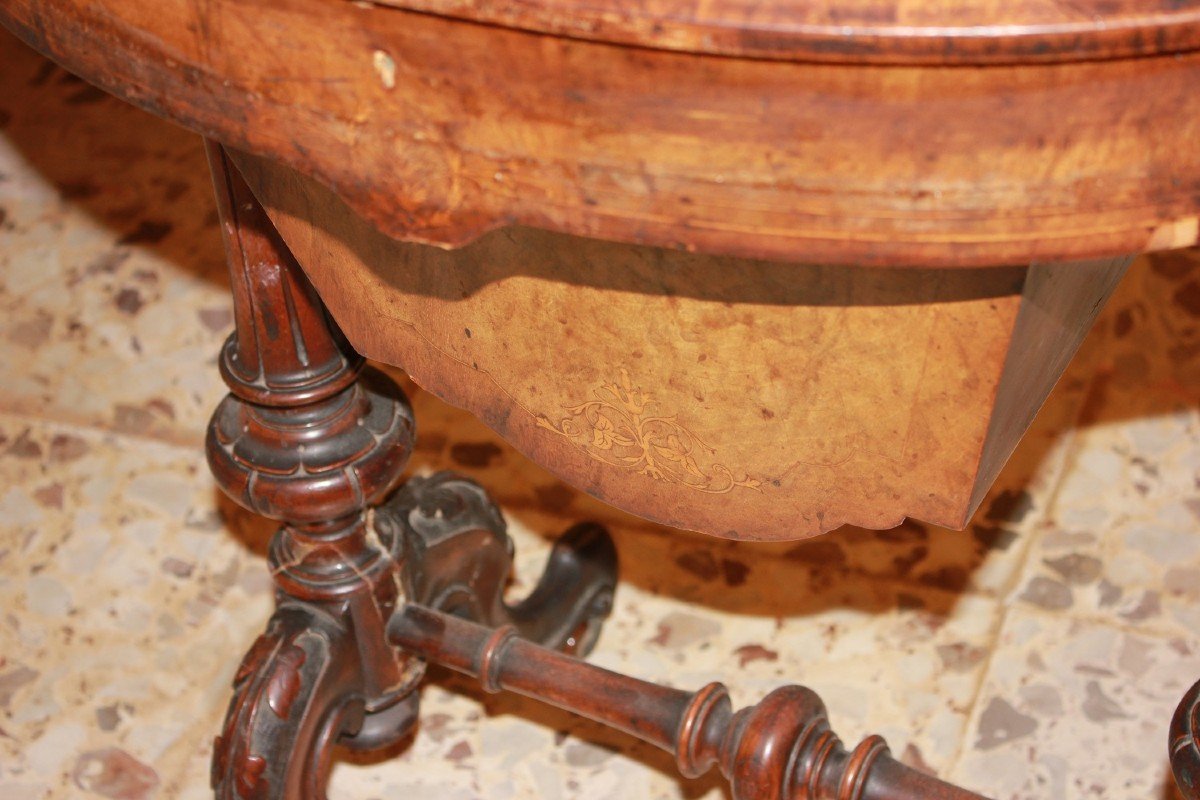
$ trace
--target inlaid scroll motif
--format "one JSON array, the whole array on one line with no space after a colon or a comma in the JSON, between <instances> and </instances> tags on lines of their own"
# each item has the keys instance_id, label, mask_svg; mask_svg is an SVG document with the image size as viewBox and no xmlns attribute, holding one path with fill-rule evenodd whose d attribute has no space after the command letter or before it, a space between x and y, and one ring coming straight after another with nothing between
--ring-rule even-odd
<instances>
[{"instance_id":1,"label":"inlaid scroll motif","mask_svg":"<svg viewBox=\"0 0 1200 800\"><path fill-rule=\"evenodd\" d=\"M729 467L715 460L716 450L679 422L676 415L661 415L653 395L632 385L627 371L622 370L620 383L606 383L592 391L595 399L573 406L565 406L566 415L556 423L539 414L537 418L538 426L564 437L594 460L667 483L682 485L708 493L724 493L740 487L761 491L762 480L745 474L738 478Z\"/></svg>"}]
</instances>

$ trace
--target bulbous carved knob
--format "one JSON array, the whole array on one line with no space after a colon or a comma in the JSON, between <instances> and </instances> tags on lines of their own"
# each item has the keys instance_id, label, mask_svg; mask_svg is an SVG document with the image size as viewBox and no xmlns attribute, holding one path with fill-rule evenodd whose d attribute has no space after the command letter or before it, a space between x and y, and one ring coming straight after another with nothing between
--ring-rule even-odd
<instances>
[{"instance_id":1,"label":"bulbous carved knob","mask_svg":"<svg viewBox=\"0 0 1200 800\"><path fill-rule=\"evenodd\" d=\"M411 451L415 432L411 408L403 393L380 376L368 375L331 397L303 408L275 408L256 405L230 393L218 407L210 424L206 450L211 469L221 488L239 504L264 516L293 523L314 524L341 519L379 500L401 473Z\"/></svg>"},{"instance_id":2,"label":"bulbous carved knob","mask_svg":"<svg viewBox=\"0 0 1200 800\"><path fill-rule=\"evenodd\" d=\"M264 516L316 530L328 526L345 531L398 480L412 447L414 430L411 408L399 388L377 375L359 376L364 360L348 344L265 211L219 145L208 143L233 292L236 330L223 347L220 370L231 392L218 407L209 426L206 447L209 464L221 488L239 504Z\"/></svg>"},{"instance_id":3,"label":"bulbous carved knob","mask_svg":"<svg viewBox=\"0 0 1200 800\"><path fill-rule=\"evenodd\" d=\"M883 738L871 735L848 754L830 728L824 704L816 693L803 686L787 686L774 690L758 704L733 714L726 687L715 682L695 693L683 714L676 743L676 759L682 775L698 778L715 763L729 780L736 800L806 798L835 798L839 800L862 800L870 773L877 760L889 752Z\"/></svg>"}]
</instances>

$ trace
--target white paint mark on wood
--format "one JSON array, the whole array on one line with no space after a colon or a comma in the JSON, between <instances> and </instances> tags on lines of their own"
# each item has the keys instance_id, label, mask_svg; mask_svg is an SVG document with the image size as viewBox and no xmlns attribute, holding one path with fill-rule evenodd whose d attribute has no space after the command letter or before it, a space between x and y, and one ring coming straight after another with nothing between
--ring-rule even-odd
<instances>
[{"instance_id":1,"label":"white paint mark on wood","mask_svg":"<svg viewBox=\"0 0 1200 800\"><path fill-rule=\"evenodd\" d=\"M1150 251L1189 247L1200 243L1200 219L1192 217L1177 220L1163 224L1155 228L1152 232L1146 248Z\"/></svg>"},{"instance_id":2,"label":"white paint mark on wood","mask_svg":"<svg viewBox=\"0 0 1200 800\"><path fill-rule=\"evenodd\" d=\"M395 81L396 65L394 59L388 54L381 50L374 50L372 58L374 67L379 76L384 87L389 90L394 89L395 85Z\"/></svg>"}]
</instances>

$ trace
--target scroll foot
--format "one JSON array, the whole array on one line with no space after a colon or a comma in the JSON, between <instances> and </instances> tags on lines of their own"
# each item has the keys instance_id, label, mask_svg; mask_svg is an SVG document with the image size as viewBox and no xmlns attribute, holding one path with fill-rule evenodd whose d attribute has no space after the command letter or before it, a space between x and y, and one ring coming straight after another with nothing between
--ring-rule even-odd
<instances>
[{"instance_id":1,"label":"scroll foot","mask_svg":"<svg viewBox=\"0 0 1200 800\"><path fill-rule=\"evenodd\" d=\"M616 581L617 559L611 539L602 526L586 523L574 526L556 542L539 583L529 596L512 606L504 602L503 593L511 571L513 547L502 516L483 488L474 482L444 471L427 478L413 478L376 512L376 527L396 562L402 565L409 600L494 628L511 624L522 637L550 648L585 654L589 652L610 609Z\"/></svg>"},{"instance_id":2,"label":"scroll foot","mask_svg":"<svg viewBox=\"0 0 1200 800\"><path fill-rule=\"evenodd\" d=\"M253 644L236 673L233 696L222 733L215 741L211 780L217 800L265 800L269 798L289 798L295 800L322 800L334 741L361 710L354 697L351 676L354 656L340 627L324 614L298 606L282 605L274 614L266 632Z\"/></svg>"}]
</instances>

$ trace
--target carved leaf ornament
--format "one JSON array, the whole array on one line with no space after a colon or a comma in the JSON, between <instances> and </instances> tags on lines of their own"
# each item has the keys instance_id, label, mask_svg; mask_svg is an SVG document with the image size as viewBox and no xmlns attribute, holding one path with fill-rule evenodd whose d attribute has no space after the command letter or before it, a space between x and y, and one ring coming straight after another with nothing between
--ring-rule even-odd
<instances>
[{"instance_id":1,"label":"carved leaf ornament","mask_svg":"<svg viewBox=\"0 0 1200 800\"><path fill-rule=\"evenodd\" d=\"M739 478L724 464L715 460L716 450L678 421L677 415L660 415L654 396L633 385L627 371L622 369L619 383L606 383L592 391L595 399L564 408L567 414L555 424L541 414L537 418L538 426L564 437L594 460L662 482L686 486L707 493L726 493L738 487L761 491L762 479L744 474Z\"/></svg>"}]
</instances>

